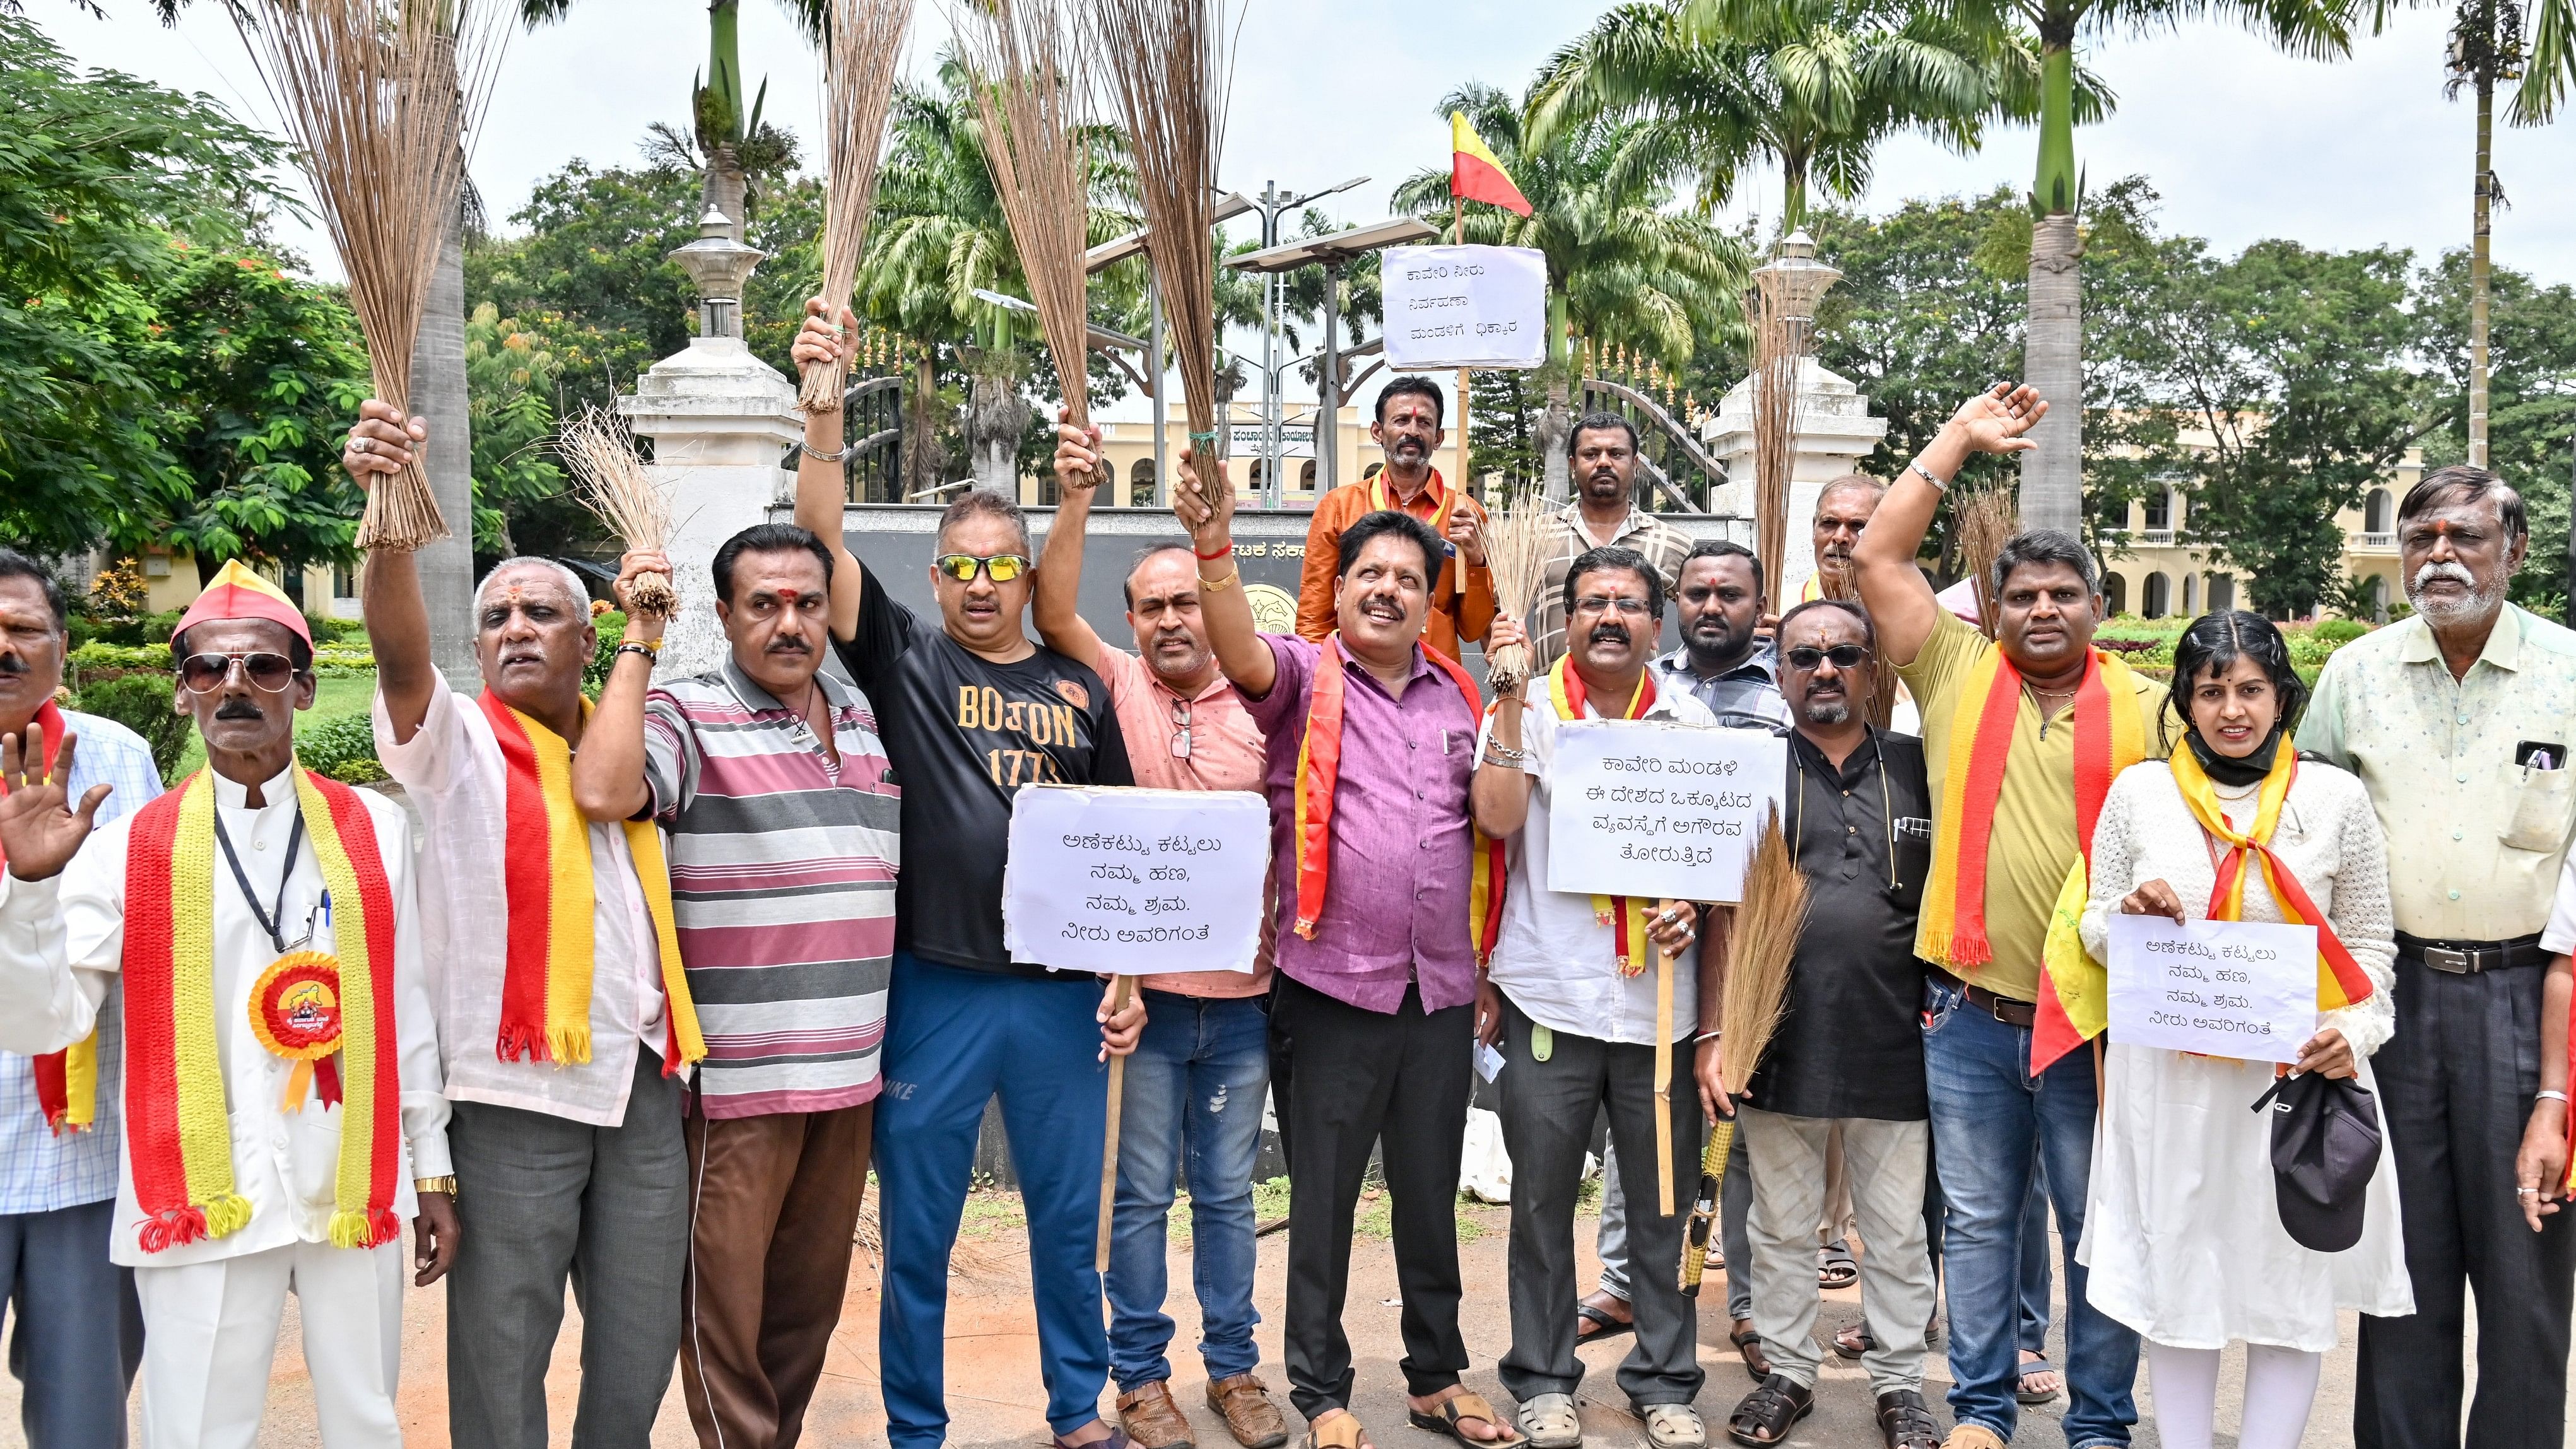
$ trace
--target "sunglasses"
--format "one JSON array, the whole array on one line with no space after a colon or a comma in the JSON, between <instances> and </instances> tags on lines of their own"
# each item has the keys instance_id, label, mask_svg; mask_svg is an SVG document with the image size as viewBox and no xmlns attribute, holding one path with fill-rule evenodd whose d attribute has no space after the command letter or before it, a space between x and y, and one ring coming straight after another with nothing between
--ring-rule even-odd
<instances>
[{"instance_id":1,"label":"sunglasses","mask_svg":"<svg viewBox=\"0 0 2576 1449\"><path fill-rule=\"evenodd\" d=\"M938 556L933 562L937 571L960 583L971 583L979 571L986 572L995 584L1006 584L1015 580L1032 567L1031 561L1024 556L1013 554L1001 554L987 557L961 553Z\"/></svg>"},{"instance_id":2,"label":"sunglasses","mask_svg":"<svg viewBox=\"0 0 2576 1449\"><path fill-rule=\"evenodd\" d=\"M229 677L235 664L239 664L247 680L258 689L271 693L282 692L292 683L296 669L288 656L265 651L242 653L199 653L188 656L179 666L179 675L184 687L195 693L211 692L221 687Z\"/></svg>"},{"instance_id":3,"label":"sunglasses","mask_svg":"<svg viewBox=\"0 0 2576 1449\"><path fill-rule=\"evenodd\" d=\"M1822 650L1811 647L1796 647L1785 651L1784 657L1792 667L1804 671L1812 671L1828 658L1839 669L1851 669L1863 663L1869 656L1868 647L1857 644L1843 644Z\"/></svg>"}]
</instances>

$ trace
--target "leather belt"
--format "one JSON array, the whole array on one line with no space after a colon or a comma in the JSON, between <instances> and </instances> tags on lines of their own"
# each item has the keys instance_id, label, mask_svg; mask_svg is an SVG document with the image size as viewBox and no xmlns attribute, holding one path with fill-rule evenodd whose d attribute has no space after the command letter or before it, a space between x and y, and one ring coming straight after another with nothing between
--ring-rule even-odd
<instances>
[{"instance_id":1,"label":"leather belt","mask_svg":"<svg viewBox=\"0 0 2576 1449\"><path fill-rule=\"evenodd\" d=\"M2430 968L2450 974L2473 974L2485 971L2546 963L2551 955L2541 947L2539 932L2505 941L2479 942L2423 939L2398 931L2395 938L2401 957L2418 960Z\"/></svg>"},{"instance_id":2,"label":"leather belt","mask_svg":"<svg viewBox=\"0 0 2576 1449\"><path fill-rule=\"evenodd\" d=\"M1984 1012L2003 1024L2025 1029L2034 1028L2038 1009L2035 1003L2002 997L1988 990L1974 985L1939 967L1933 967L1931 972L1961 992L1968 1004Z\"/></svg>"}]
</instances>

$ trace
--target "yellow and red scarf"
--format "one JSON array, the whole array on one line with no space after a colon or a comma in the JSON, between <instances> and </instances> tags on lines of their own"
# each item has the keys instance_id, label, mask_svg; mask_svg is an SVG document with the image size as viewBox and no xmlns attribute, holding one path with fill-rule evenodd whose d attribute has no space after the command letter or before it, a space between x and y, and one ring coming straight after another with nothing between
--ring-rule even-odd
<instances>
[{"instance_id":1,"label":"yellow and red scarf","mask_svg":"<svg viewBox=\"0 0 2576 1449\"><path fill-rule=\"evenodd\" d=\"M30 1059L40 1113L57 1136L66 1131L85 1131L94 1125L96 1109L98 1032L94 1026L92 1034L62 1051L40 1055ZM42 736L43 776L49 783L67 726L57 705L49 699L35 713L30 724ZM5 851L0 851L0 868L6 868ZM0 784L0 794L6 794L5 784Z\"/></svg>"},{"instance_id":2,"label":"yellow and red scarf","mask_svg":"<svg viewBox=\"0 0 2576 1449\"><path fill-rule=\"evenodd\" d=\"M1346 666L1337 631L1321 641L1296 771L1293 839L1296 867L1296 934L1313 940L1327 895L1332 821L1342 748ZM1503 881L1500 843L1478 838L1470 903L1470 933L1479 961L1488 954L1499 931ZM1482 717L1483 707L1477 684L1458 663L1426 645L1421 647L1425 659L1447 676L1465 698L1471 720Z\"/></svg>"},{"instance_id":3,"label":"yellow and red scarf","mask_svg":"<svg viewBox=\"0 0 2576 1449\"><path fill-rule=\"evenodd\" d=\"M1917 953L1964 978L1994 959L1985 917L1988 854L1994 818L2022 700L2023 678L1998 646L1989 646L1971 667L1952 705L1941 798L1936 818L1932 872L1925 889ZM2133 674L2117 655L2091 650L2072 707L2074 789L2079 849L2058 898L2041 967L2031 1064L2034 1075L2106 1023L2107 988L2068 926L2069 906L2078 918L2089 887L2089 856L2103 801L2118 773L2145 758L2145 718L2137 703Z\"/></svg>"},{"instance_id":4,"label":"yellow and red scarf","mask_svg":"<svg viewBox=\"0 0 2576 1449\"><path fill-rule=\"evenodd\" d=\"M2258 792L2256 816L2250 829L2240 833L2231 825L2197 756L2187 747L2173 753L2168 764L2182 798L2201 827L2228 850L2219 860L2205 918L2216 921L2241 921L2249 857L2259 858L2261 875L2286 920L2313 926L2318 930L2318 1010L2331 1011L2362 1001L2374 992L2373 982L2332 930L2325 915L2268 845L2297 772L2297 753L2290 739L2282 738Z\"/></svg>"},{"instance_id":5,"label":"yellow and red scarf","mask_svg":"<svg viewBox=\"0 0 2576 1449\"><path fill-rule=\"evenodd\" d=\"M1643 946L1648 940L1646 920L1649 904L1644 898L1598 895L1591 897L1597 925L1613 927L1617 970L1622 977L1634 977L1643 971L1650 958ZM1580 721L1586 704L1586 688L1578 672L1570 668L1571 655L1561 656L1547 674L1550 700L1559 721ZM1640 673L1638 682L1622 713L1610 718L1639 720L1658 698L1649 669Z\"/></svg>"},{"instance_id":6,"label":"yellow and red scarf","mask_svg":"<svg viewBox=\"0 0 2576 1449\"><path fill-rule=\"evenodd\" d=\"M205 768L134 814L128 844L124 952L125 1124L135 1197L144 1217L138 1240L146 1253L231 1234L250 1221L251 1204L237 1193L214 994L215 777ZM335 1247L372 1247L392 1239L400 1227L392 1209L402 1140L393 983L396 921L391 886L365 806L350 788L299 768L292 771L301 813L331 900L341 911L335 926L343 1055L340 1151L329 1232Z\"/></svg>"},{"instance_id":7,"label":"yellow and red scarf","mask_svg":"<svg viewBox=\"0 0 2576 1449\"><path fill-rule=\"evenodd\" d=\"M502 1007L495 1052L502 1061L549 1061L558 1066L588 1063L592 1055L589 1015L593 989L595 889L587 821L574 802L570 783L571 751L567 743L543 724L501 702L488 688L479 699L499 746L505 767L505 841L503 867L508 924ZM666 999L663 1071L667 1077L706 1053L678 948L667 866L657 825L630 819L623 827L655 932Z\"/></svg>"}]
</instances>

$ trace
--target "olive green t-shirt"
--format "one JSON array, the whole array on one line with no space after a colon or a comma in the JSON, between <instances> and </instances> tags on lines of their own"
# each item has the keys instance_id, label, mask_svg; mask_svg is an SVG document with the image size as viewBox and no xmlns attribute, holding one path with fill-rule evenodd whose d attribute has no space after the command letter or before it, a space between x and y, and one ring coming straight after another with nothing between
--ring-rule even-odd
<instances>
[{"instance_id":1,"label":"olive green t-shirt","mask_svg":"<svg viewBox=\"0 0 2576 1449\"><path fill-rule=\"evenodd\" d=\"M1995 959L1974 973L1975 984L2008 998L2035 1001L2048 921L2079 849L2073 779L2074 729L2071 706L2045 721L2027 690L2020 703L1989 840L1984 915ZM1919 701L1930 788L1937 813L1943 794L1954 705L1975 664L1993 644L1979 630L1944 610L1916 658L1898 671ZM2140 673L2132 677L2146 719L2145 744L2148 759L2166 755L2162 733L2154 726L2163 686ZM1935 820L1936 832L1949 828L1946 821Z\"/></svg>"}]
</instances>

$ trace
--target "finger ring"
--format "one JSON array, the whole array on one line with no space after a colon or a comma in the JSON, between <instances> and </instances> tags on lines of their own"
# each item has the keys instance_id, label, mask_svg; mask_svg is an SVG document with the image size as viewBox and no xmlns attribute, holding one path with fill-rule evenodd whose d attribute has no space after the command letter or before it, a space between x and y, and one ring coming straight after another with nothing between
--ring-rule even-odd
<instances>
[{"instance_id":1,"label":"finger ring","mask_svg":"<svg viewBox=\"0 0 2576 1449\"><path fill-rule=\"evenodd\" d=\"M2521 1187L2517 1189L2518 1195L2539 1196L2539 1190L2534 1187Z\"/></svg>"},{"instance_id":2,"label":"finger ring","mask_svg":"<svg viewBox=\"0 0 2576 1449\"><path fill-rule=\"evenodd\" d=\"M372 439L360 437L353 440L352 445L353 451L363 454L372 452Z\"/></svg>"}]
</instances>

